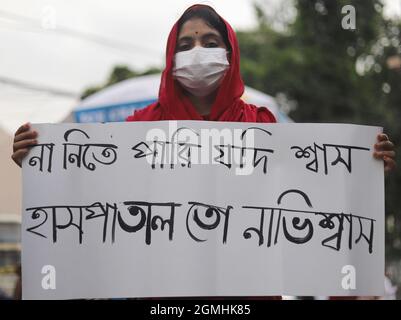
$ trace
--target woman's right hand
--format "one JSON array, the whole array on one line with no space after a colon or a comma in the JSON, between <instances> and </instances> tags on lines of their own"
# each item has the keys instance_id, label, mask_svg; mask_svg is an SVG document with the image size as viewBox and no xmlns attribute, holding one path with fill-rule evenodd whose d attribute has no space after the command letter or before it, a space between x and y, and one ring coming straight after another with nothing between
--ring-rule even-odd
<instances>
[{"instance_id":1,"label":"woman's right hand","mask_svg":"<svg viewBox=\"0 0 401 320\"><path fill-rule=\"evenodd\" d=\"M30 124L26 123L19 128L15 133L13 147L13 153L11 157L16 164L21 167L22 161L29 152L30 147L37 144L37 139L38 133L32 129Z\"/></svg>"}]
</instances>

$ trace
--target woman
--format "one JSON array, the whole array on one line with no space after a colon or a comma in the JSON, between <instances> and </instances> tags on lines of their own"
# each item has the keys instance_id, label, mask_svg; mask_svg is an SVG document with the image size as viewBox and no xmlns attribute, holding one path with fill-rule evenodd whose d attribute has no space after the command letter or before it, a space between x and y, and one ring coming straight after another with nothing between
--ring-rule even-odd
<instances>
[{"instance_id":1,"label":"woman","mask_svg":"<svg viewBox=\"0 0 401 320\"><path fill-rule=\"evenodd\" d=\"M240 74L239 47L234 31L212 8L204 5L196 5L189 8L175 25L169 35L166 54L166 67L162 75L159 96L159 100L154 104L140 111L127 119L128 121L169 120L200 120L250 122L276 122L273 114L265 108L260 108L246 104L240 99L244 91L244 86Z\"/></svg>"},{"instance_id":2,"label":"woman","mask_svg":"<svg viewBox=\"0 0 401 320\"><path fill-rule=\"evenodd\" d=\"M211 7L204 5L194 5L188 9L173 27L169 35L166 54L166 67L162 75L158 102L136 112L126 120L129 121L188 120L230 121L235 122L256 122L271 123L276 122L275 117L267 108L246 104L241 98L244 91L244 86L240 73L240 59L238 43L235 33L229 24L216 13ZM37 133L32 131L29 124L25 124L18 129L15 135L12 158L20 166L23 158L28 154L30 146L36 144ZM395 165L394 146L385 134L380 134L375 147L374 156L384 161L386 171L391 170Z\"/></svg>"},{"instance_id":3,"label":"woman","mask_svg":"<svg viewBox=\"0 0 401 320\"><path fill-rule=\"evenodd\" d=\"M231 121L240 122L255 122L272 123L276 121L272 113L266 107L259 107L244 103L241 97L244 91L244 86L240 73L240 59L238 43L235 33L229 24L216 13L211 7L204 5L194 5L186 10L183 15L173 27L169 35L166 54L166 67L162 75L158 101L144 109L136 111L127 121L187 120ZM29 147L37 143L37 134L28 123L19 128L15 134L12 158L17 165L21 166L22 159L29 153ZM374 156L378 159L383 160L385 165L385 171L391 171L395 166L395 158L394 145L385 134L379 134L374 149Z\"/></svg>"}]
</instances>

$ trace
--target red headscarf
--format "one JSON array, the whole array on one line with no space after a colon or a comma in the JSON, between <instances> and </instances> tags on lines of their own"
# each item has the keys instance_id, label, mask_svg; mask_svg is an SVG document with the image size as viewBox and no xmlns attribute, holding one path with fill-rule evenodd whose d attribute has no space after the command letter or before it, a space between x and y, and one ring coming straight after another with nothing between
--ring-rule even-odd
<instances>
[{"instance_id":1,"label":"red headscarf","mask_svg":"<svg viewBox=\"0 0 401 320\"><path fill-rule=\"evenodd\" d=\"M217 96L207 120L214 121L249 122L276 122L274 115L268 109L264 107L259 108L253 105L245 103L241 98L244 92L244 85L240 73L240 56L238 43L235 32L229 24L222 18L226 26L228 34L228 39L232 49L230 65L218 90ZM183 92L181 88L172 76L172 71L174 64L174 58L178 34L178 21L173 27L169 35L168 39L166 55L166 67L162 74L158 101L141 110L136 110L133 115L128 117L126 121L147 121L170 120L206 120L197 111L188 98ZM200 5L194 5L187 9L187 11L197 7L204 6L214 10L210 6Z\"/></svg>"}]
</instances>

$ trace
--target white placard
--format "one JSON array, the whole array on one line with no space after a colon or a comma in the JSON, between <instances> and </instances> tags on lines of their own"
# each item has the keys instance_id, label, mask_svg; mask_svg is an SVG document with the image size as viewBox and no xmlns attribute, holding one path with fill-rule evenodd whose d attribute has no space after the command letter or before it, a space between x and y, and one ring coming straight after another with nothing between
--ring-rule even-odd
<instances>
[{"instance_id":1,"label":"white placard","mask_svg":"<svg viewBox=\"0 0 401 320\"><path fill-rule=\"evenodd\" d=\"M382 295L384 283L384 191L383 162L373 159L373 146L382 128L336 124L262 124L186 121L149 122L97 124L38 124L33 126L39 133L39 144L33 148L23 164L23 195L22 254L23 298L31 299L215 296L319 295Z\"/></svg>"}]
</instances>

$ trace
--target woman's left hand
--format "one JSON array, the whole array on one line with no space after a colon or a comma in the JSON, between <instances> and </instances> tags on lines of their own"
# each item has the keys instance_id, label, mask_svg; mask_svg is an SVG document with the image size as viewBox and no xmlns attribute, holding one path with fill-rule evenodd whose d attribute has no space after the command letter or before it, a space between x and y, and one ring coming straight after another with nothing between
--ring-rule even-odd
<instances>
[{"instance_id":1,"label":"woman's left hand","mask_svg":"<svg viewBox=\"0 0 401 320\"><path fill-rule=\"evenodd\" d=\"M379 134L377 137L377 142L374 146L374 152L373 154L376 159L383 160L384 162L384 166L385 172L388 172L394 170L396 166L395 157L395 147L393 143L391 142L386 134Z\"/></svg>"}]
</instances>

